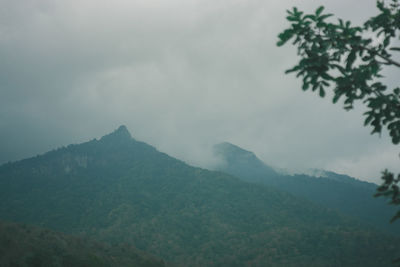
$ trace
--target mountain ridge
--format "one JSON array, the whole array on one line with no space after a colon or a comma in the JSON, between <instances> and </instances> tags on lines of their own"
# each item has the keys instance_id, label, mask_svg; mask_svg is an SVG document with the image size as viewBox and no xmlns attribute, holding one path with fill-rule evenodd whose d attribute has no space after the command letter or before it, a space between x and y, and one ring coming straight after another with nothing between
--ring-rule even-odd
<instances>
[{"instance_id":1,"label":"mountain ridge","mask_svg":"<svg viewBox=\"0 0 400 267\"><path fill-rule=\"evenodd\" d=\"M245 182L238 178L222 172L216 172L190 166L157 150L151 146L133 139L127 140L124 133L120 140L112 138L96 140L55 150L35 158L0 167L0 219L32 224L72 234L83 234L113 244L126 242L140 249L181 266L310 266L311 262L315 266L389 266L400 240L383 234L337 212L319 206L268 186Z\"/></svg>"},{"instance_id":2,"label":"mountain ridge","mask_svg":"<svg viewBox=\"0 0 400 267\"><path fill-rule=\"evenodd\" d=\"M400 228L396 225L388 223L390 219L396 211L396 208L387 204L386 200L373 198L377 188L377 185L345 175L323 170L318 170L324 174L319 177L312 176L305 174L300 174L286 175L282 173L272 172L263 166L269 166L259 159L251 152L234 145L230 144L231 149L220 150L218 154L219 158L224 164L219 165L214 169L236 176L244 181L267 185L294 195L294 196L301 197L328 208L336 209L343 213L360 219L386 232L400 235ZM230 159L241 158L243 155L242 151L246 151L256 157L247 157L247 160L232 160ZM238 153L236 156L230 153Z\"/></svg>"}]
</instances>

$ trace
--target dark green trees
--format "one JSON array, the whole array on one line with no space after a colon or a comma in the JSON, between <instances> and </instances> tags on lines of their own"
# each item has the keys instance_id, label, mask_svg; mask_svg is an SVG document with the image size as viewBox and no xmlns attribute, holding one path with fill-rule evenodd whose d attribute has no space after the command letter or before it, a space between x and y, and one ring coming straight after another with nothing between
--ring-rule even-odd
<instances>
[{"instance_id":1,"label":"dark green trees","mask_svg":"<svg viewBox=\"0 0 400 267\"><path fill-rule=\"evenodd\" d=\"M364 125L372 127L372 133L381 133L385 127L389 132L392 142L396 145L400 143L400 87L391 88L384 83L382 72L385 67L400 67L400 62L395 60L396 52L400 52L398 44L400 25L400 5L398 0L391 0L389 4L382 1L377 1L378 14L365 22L363 26L359 27L352 26L350 21L344 21L340 19L335 23L328 19L333 15L323 13L324 7L319 7L314 14L305 14L296 8L288 12L287 20L291 23L290 27L280 33L277 45L281 46L292 40L297 49L300 60L294 67L286 71L286 73L295 72L296 76L302 78L302 90L318 91L320 96L324 97L327 90L333 89L333 103L337 102L340 98L344 98L344 107L347 111L352 109L355 102L360 101L366 106L367 110L364 114L365 118ZM398 185L400 173L397 177L385 169L382 178L384 182L378 189L376 196L390 196L392 204L400 204L400 191ZM392 221L400 217L400 211L393 217Z\"/></svg>"}]
</instances>

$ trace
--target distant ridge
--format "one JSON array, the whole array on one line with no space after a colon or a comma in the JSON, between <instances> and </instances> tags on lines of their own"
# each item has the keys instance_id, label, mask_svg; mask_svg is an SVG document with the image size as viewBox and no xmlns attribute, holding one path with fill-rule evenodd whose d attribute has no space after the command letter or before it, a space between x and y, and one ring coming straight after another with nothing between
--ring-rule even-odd
<instances>
[{"instance_id":1,"label":"distant ridge","mask_svg":"<svg viewBox=\"0 0 400 267\"><path fill-rule=\"evenodd\" d=\"M238 177L244 181L271 186L296 196L304 198L324 207L335 209L348 215L359 219L378 228L383 231L400 235L400 228L398 225L389 223L390 218L395 214L396 208L387 204L384 199L378 199L373 197L376 191L377 185L356 179L345 175L323 170L312 170L311 175L304 174L286 175L282 173L278 173L260 160L251 152L229 143L225 143L217 144L214 148L214 152L223 163L214 168L217 170L222 171Z\"/></svg>"},{"instance_id":2,"label":"distant ridge","mask_svg":"<svg viewBox=\"0 0 400 267\"><path fill-rule=\"evenodd\" d=\"M239 177L244 180L248 182L263 182L266 178L277 177L278 173L272 168L267 165L257 158L257 156L252 152L239 147L228 142L225 142L217 144L213 147L213 152L215 156L222 160L223 163L215 168L217 170L224 171L228 173Z\"/></svg>"}]
</instances>

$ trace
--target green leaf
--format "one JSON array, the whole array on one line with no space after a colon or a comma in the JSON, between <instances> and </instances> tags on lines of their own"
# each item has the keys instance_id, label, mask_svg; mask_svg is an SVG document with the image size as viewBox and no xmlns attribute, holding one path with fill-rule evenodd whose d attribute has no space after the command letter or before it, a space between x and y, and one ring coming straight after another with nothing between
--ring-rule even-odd
<instances>
[{"instance_id":1,"label":"green leaf","mask_svg":"<svg viewBox=\"0 0 400 267\"><path fill-rule=\"evenodd\" d=\"M292 29L286 29L285 31L281 32L278 36L279 40L280 39L277 43L277 46L281 46L285 44L286 42L292 38L294 34L294 30Z\"/></svg>"},{"instance_id":2,"label":"green leaf","mask_svg":"<svg viewBox=\"0 0 400 267\"><path fill-rule=\"evenodd\" d=\"M320 97L323 97L321 98L325 97L325 89L324 91L323 86L320 86L319 89L319 93Z\"/></svg>"},{"instance_id":3,"label":"green leaf","mask_svg":"<svg viewBox=\"0 0 400 267\"><path fill-rule=\"evenodd\" d=\"M341 94L335 93L334 98L333 96L332 101L334 104L337 103L341 96Z\"/></svg>"},{"instance_id":4,"label":"green leaf","mask_svg":"<svg viewBox=\"0 0 400 267\"><path fill-rule=\"evenodd\" d=\"M298 18L293 16L288 16L285 18L289 21L298 21Z\"/></svg>"},{"instance_id":5,"label":"green leaf","mask_svg":"<svg viewBox=\"0 0 400 267\"><path fill-rule=\"evenodd\" d=\"M297 71L300 69L300 66L296 65L296 66L292 68L285 71L285 75L286 74Z\"/></svg>"},{"instance_id":6,"label":"green leaf","mask_svg":"<svg viewBox=\"0 0 400 267\"><path fill-rule=\"evenodd\" d=\"M384 39L383 43L384 47L387 47L390 43L390 36L388 36Z\"/></svg>"},{"instance_id":7,"label":"green leaf","mask_svg":"<svg viewBox=\"0 0 400 267\"><path fill-rule=\"evenodd\" d=\"M330 17L334 15L332 14L327 14L323 15L319 17L320 21L326 20L325 19Z\"/></svg>"},{"instance_id":8,"label":"green leaf","mask_svg":"<svg viewBox=\"0 0 400 267\"><path fill-rule=\"evenodd\" d=\"M322 13L323 9L324 11L324 6L320 6L316 11L315 13L317 17L318 16Z\"/></svg>"},{"instance_id":9,"label":"green leaf","mask_svg":"<svg viewBox=\"0 0 400 267\"><path fill-rule=\"evenodd\" d=\"M364 126L367 126L372 121L373 117L374 116L371 115L367 116L367 117L364 122ZM363 113L366 114L370 114L370 112L365 112L367 113Z\"/></svg>"},{"instance_id":10,"label":"green leaf","mask_svg":"<svg viewBox=\"0 0 400 267\"><path fill-rule=\"evenodd\" d=\"M327 73L321 73L321 77L326 80L333 80L333 77L331 76Z\"/></svg>"},{"instance_id":11,"label":"green leaf","mask_svg":"<svg viewBox=\"0 0 400 267\"><path fill-rule=\"evenodd\" d=\"M349 54L346 61L346 68L347 70L351 69L352 65L354 62L356 58L356 50L353 49Z\"/></svg>"}]
</instances>

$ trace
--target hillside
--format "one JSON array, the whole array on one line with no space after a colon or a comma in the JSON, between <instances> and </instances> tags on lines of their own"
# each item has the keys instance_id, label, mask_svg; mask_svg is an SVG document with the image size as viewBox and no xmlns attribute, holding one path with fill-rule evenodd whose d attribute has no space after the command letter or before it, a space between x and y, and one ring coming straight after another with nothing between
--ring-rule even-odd
<instances>
[{"instance_id":1,"label":"hillside","mask_svg":"<svg viewBox=\"0 0 400 267\"><path fill-rule=\"evenodd\" d=\"M254 153L229 143L224 143L214 146L214 153L223 163L216 167L217 170L225 172L235 176L244 181L267 185L280 190L311 201L319 205L329 208L335 209L343 213L354 217L383 231L400 235L400 226L398 222L393 224L389 224L390 218L396 213L396 207L388 205L385 199L372 197L376 192L377 185L355 179L346 175L339 174L332 172L319 170L321 177L315 177L305 174L287 175L279 174L266 164L256 157Z\"/></svg>"},{"instance_id":2,"label":"hillside","mask_svg":"<svg viewBox=\"0 0 400 267\"><path fill-rule=\"evenodd\" d=\"M148 267L159 267L166 266L162 261L137 250L127 243L113 246L86 238L68 235L41 228L0 221L0 266L5 267L40 266L47 266L102 267L125 266Z\"/></svg>"},{"instance_id":3,"label":"hillside","mask_svg":"<svg viewBox=\"0 0 400 267\"><path fill-rule=\"evenodd\" d=\"M245 182L227 174L192 167L132 138L126 128L122 126L114 132L99 139L58 149L37 157L0 166L0 219L34 224L72 234L81 234L114 244L125 242L140 249L182 266L390 266L391 259L395 258L400 240L387 236L336 212L319 206L302 199L266 186Z\"/></svg>"}]
</instances>

